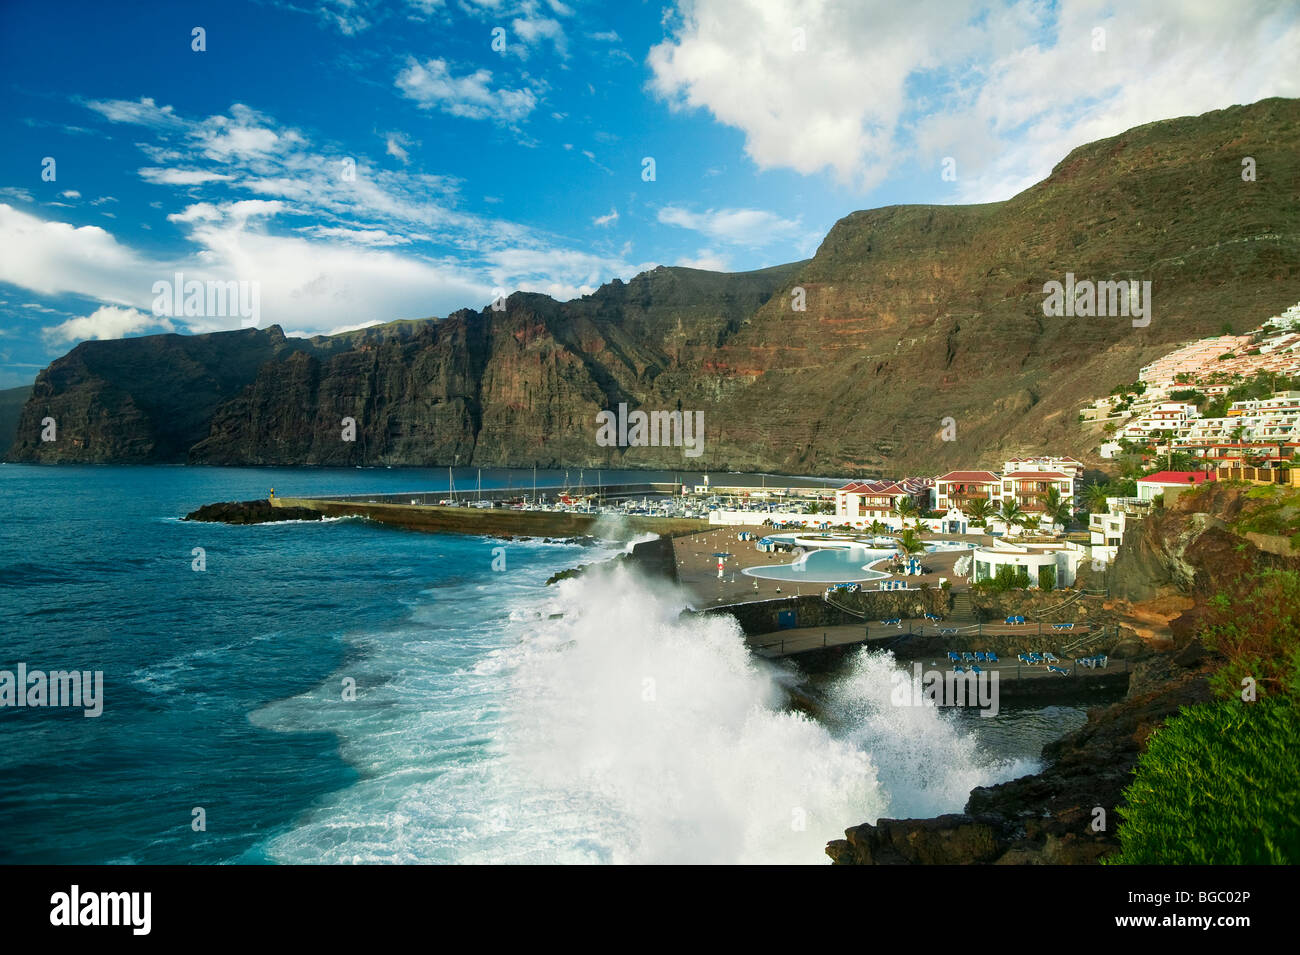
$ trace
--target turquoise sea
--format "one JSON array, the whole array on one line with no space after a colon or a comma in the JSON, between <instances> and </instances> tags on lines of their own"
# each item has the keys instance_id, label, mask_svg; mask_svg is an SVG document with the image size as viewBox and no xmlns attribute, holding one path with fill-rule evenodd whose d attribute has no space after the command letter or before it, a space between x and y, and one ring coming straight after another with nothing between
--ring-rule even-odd
<instances>
[{"instance_id":1,"label":"turquoise sea","mask_svg":"<svg viewBox=\"0 0 1300 955\"><path fill-rule=\"evenodd\" d=\"M103 714L91 719L74 709L0 707L0 863L592 862L824 862L822 846L846 827L884 815L922 815L960 809L971 787L1032 772L1041 742L1084 718L1069 708L1015 712L985 722L889 705L890 660L862 657L827 692L839 716L833 729L786 710L782 688L792 671L748 656L729 620L681 618L683 595L619 569L545 587L554 571L613 555L624 546L417 534L350 519L241 527L180 522L179 516L207 502L296 494L446 490L446 471L7 466L0 464L0 668L102 670ZM529 485L533 472L483 471L483 488ZM455 480L462 490L477 476L461 469Z\"/></svg>"}]
</instances>

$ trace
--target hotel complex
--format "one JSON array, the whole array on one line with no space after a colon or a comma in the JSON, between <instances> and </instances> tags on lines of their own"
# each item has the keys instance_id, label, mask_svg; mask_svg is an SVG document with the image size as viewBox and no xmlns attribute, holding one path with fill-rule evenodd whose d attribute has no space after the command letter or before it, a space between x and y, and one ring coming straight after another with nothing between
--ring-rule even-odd
<instances>
[{"instance_id":1,"label":"hotel complex","mask_svg":"<svg viewBox=\"0 0 1300 955\"><path fill-rule=\"evenodd\" d=\"M1222 398L1237 386L1261 374L1293 378L1300 378L1300 304L1270 319L1250 335L1223 335L1189 343L1140 369L1138 394L1113 394L1090 403L1079 415L1084 422L1104 423L1113 436L1098 449L1102 458L1112 458L1123 450L1126 443L1188 453L1204 459L1207 465L1275 464L1290 461L1300 452L1300 390L1280 390L1267 397L1233 401L1218 415L1204 415L1193 398Z\"/></svg>"}]
</instances>

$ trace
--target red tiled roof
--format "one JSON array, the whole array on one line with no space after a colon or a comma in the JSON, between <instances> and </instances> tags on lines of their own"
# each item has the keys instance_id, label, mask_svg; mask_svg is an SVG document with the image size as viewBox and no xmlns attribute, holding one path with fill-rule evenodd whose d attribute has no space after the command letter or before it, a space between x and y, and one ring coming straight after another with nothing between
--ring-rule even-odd
<instances>
[{"instance_id":1,"label":"red tiled roof","mask_svg":"<svg viewBox=\"0 0 1300 955\"><path fill-rule=\"evenodd\" d=\"M1002 480L1014 479L1037 478L1052 478L1060 480L1072 480L1071 476L1062 472L1013 472L1004 475Z\"/></svg>"},{"instance_id":2,"label":"red tiled roof","mask_svg":"<svg viewBox=\"0 0 1300 955\"><path fill-rule=\"evenodd\" d=\"M896 483L887 481L877 481L873 482L852 482L838 489L850 493L903 496L909 492L899 487Z\"/></svg>"},{"instance_id":3,"label":"red tiled roof","mask_svg":"<svg viewBox=\"0 0 1300 955\"><path fill-rule=\"evenodd\" d=\"M1202 471L1170 471L1166 470L1155 473L1144 478L1138 479L1137 483L1176 485L1195 485L1216 479L1215 473Z\"/></svg>"},{"instance_id":4,"label":"red tiled roof","mask_svg":"<svg viewBox=\"0 0 1300 955\"><path fill-rule=\"evenodd\" d=\"M976 483L980 482L989 483L996 483L999 479L995 473L988 471L951 471L936 479L936 481Z\"/></svg>"}]
</instances>

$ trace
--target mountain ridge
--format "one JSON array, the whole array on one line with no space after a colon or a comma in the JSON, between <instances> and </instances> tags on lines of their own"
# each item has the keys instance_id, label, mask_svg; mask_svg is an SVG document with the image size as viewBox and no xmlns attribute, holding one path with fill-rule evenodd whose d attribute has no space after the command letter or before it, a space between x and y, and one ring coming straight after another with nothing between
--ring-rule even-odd
<instances>
[{"instance_id":1,"label":"mountain ridge","mask_svg":"<svg viewBox=\"0 0 1300 955\"><path fill-rule=\"evenodd\" d=\"M663 266L565 303L534 293L513 293L502 311L462 309L444 318L381 325L327 338L286 339L278 328L255 331L265 339L220 339L246 354L221 358L205 347L127 346L117 355L106 347L172 336L83 343L41 373L21 416L9 461L183 461L214 464L573 466L644 468L682 466L681 448L601 448L595 442L595 413L623 402L649 409L704 410L706 442L691 467L815 474L898 473L995 464L1008 455L1049 450L1087 458L1099 436L1078 426L1076 410L1092 397L1135 380L1138 368L1186 340L1217 332L1225 322L1243 331L1300 299L1300 100L1277 99L1143 125L1071 150L1041 182L1005 201L962 206L902 205L855 211L836 221L811 259L738 274ZM1150 327L1134 329L1126 318L1056 319L1042 316L1043 284L1068 272L1081 278L1152 280L1154 309ZM183 359L183 372L147 374L149 357ZM39 421L48 415L59 421L61 441L39 442ZM1244 155L1257 160L1257 182L1240 179ZM177 422L159 422L159 409L188 404ZM342 441L344 417L356 419L356 442Z\"/></svg>"}]
</instances>

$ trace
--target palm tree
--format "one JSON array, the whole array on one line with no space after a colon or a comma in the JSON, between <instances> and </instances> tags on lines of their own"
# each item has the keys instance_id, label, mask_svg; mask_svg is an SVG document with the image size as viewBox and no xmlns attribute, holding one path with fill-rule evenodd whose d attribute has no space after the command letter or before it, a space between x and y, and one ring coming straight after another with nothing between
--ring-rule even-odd
<instances>
[{"instance_id":1,"label":"palm tree","mask_svg":"<svg viewBox=\"0 0 1300 955\"><path fill-rule=\"evenodd\" d=\"M898 545L900 549L905 555L909 555L924 551L926 545L920 539L915 530L906 527L897 538Z\"/></svg>"},{"instance_id":2,"label":"palm tree","mask_svg":"<svg viewBox=\"0 0 1300 955\"><path fill-rule=\"evenodd\" d=\"M1012 497L1003 501L997 515L1006 526L1008 534L1012 527L1023 522L1025 515L1018 502Z\"/></svg>"},{"instance_id":3,"label":"palm tree","mask_svg":"<svg viewBox=\"0 0 1300 955\"><path fill-rule=\"evenodd\" d=\"M985 498L976 498L963 504L962 509L971 519L972 523L978 526L984 526L988 518L994 515L994 508L992 502Z\"/></svg>"},{"instance_id":4,"label":"palm tree","mask_svg":"<svg viewBox=\"0 0 1300 955\"><path fill-rule=\"evenodd\" d=\"M1049 488L1043 496L1043 502L1046 516L1063 527L1068 526L1072 519L1073 515L1072 501L1066 500L1058 487L1054 486Z\"/></svg>"},{"instance_id":5,"label":"palm tree","mask_svg":"<svg viewBox=\"0 0 1300 955\"><path fill-rule=\"evenodd\" d=\"M1028 515L1021 518L1020 522L1023 528L1028 531L1033 532L1038 530L1041 523L1040 517L1031 515Z\"/></svg>"},{"instance_id":6,"label":"palm tree","mask_svg":"<svg viewBox=\"0 0 1300 955\"><path fill-rule=\"evenodd\" d=\"M917 513L917 509L915 504L909 496L902 496L895 502L893 510L899 517L905 521Z\"/></svg>"},{"instance_id":7,"label":"palm tree","mask_svg":"<svg viewBox=\"0 0 1300 955\"><path fill-rule=\"evenodd\" d=\"M1107 507L1106 498L1113 495L1107 484L1101 484L1095 481L1087 488L1087 508L1090 513L1098 514L1106 511Z\"/></svg>"},{"instance_id":8,"label":"palm tree","mask_svg":"<svg viewBox=\"0 0 1300 955\"><path fill-rule=\"evenodd\" d=\"M873 519L868 529L872 535L879 536L889 529L889 528L878 519Z\"/></svg>"}]
</instances>

